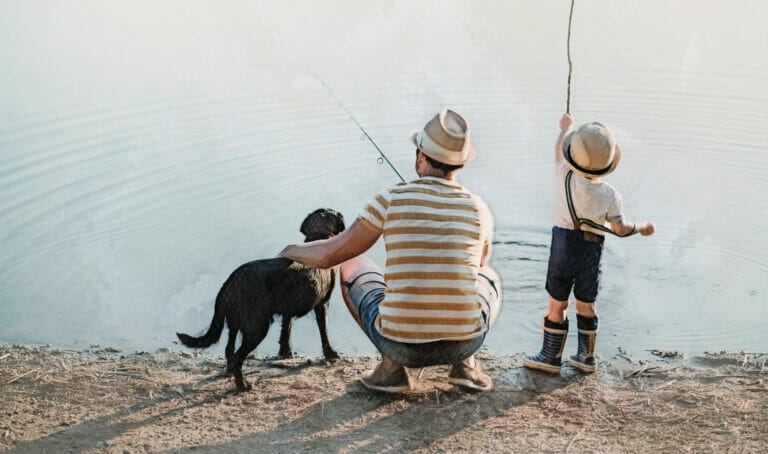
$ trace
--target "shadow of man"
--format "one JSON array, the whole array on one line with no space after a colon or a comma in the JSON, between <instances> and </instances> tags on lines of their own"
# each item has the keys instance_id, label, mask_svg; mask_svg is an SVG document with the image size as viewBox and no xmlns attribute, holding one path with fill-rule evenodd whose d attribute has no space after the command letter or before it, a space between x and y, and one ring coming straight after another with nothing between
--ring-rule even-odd
<instances>
[{"instance_id":1,"label":"shadow of man","mask_svg":"<svg viewBox=\"0 0 768 454\"><path fill-rule=\"evenodd\" d=\"M553 376L516 368L497 376L498 385L495 390L483 393L465 393L446 383L437 383L427 389L420 387L421 391L402 394L377 393L366 389L358 382L347 384L344 394L334 397L323 398L297 410L295 415L285 415L289 420L270 429L247 435L233 441L201 447L216 452L243 452L256 449L274 452L293 452L304 450L327 452L356 449L374 452L393 450L413 450L428 447L442 439L463 431L481 426L492 418L507 415L538 396L575 383L579 376L572 375Z\"/></svg>"}]
</instances>

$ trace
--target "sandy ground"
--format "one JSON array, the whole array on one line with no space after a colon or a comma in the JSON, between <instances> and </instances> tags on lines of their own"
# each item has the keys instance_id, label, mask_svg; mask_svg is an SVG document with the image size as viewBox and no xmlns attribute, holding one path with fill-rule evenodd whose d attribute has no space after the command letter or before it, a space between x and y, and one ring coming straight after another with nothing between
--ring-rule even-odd
<instances>
[{"instance_id":1,"label":"sandy ground","mask_svg":"<svg viewBox=\"0 0 768 454\"><path fill-rule=\"evenodd\" d=\"M291 367L273 367L267 359L255 357L246 362L246 378L255 386L252 391L234 395L233 379L221 375L224 359L213 354L167 350L126 353L96 346L82 350L0 345L0 451L15 452L382 452L638 452L765 452L768 446L768 374L766 354L720 353L687 359L671 352L659 352L657 361L637 361L624 354L602 359L599 373L583 377L565 366L559 377L522 369L519 356L494 356L483 352L479 357L495 380L495 390L480 394L465 393L446 383L447 368L435 367L411 371L417 389L400 396L367 391L356 379L377 362L374 357L347 357L332 365L304 358Z\"/></svg>"}]
</instances>

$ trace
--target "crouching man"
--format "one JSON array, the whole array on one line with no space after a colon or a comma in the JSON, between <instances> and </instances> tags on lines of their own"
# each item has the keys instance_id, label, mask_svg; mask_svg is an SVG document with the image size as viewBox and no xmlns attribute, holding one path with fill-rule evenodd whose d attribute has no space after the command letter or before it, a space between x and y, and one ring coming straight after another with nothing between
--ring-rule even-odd
<instances>
[{"instance_id":1,"label":"crouching man","mask_svg":"<svg viewBox=\"0 0 768 454\"><path fill-rule=\"evenodd\" d=\"M464 118L453 110L443 109L420 130L411 134L411 142L416 146L415 169L419 178L382 191L367 204L352 225L338 236L325 240L287 246L280 255L313 267L330 267L341 263L342 294L349 311L381 354L382 360L375 369L361 378L362 384L371 389L387 392L406 392L412 387L408 369L446 364L451 366L447 382L469 390L485 391L492 388L492 379L481 368L474 356L501 311L501 282L496 272L487 265L490 258L493 230L493 218L485 202L456 181L457 174L476 154L470 140L470 129ZM384 272L371 260L361 255L383 235L387 257Z\"/></svg>"}]
</instances>

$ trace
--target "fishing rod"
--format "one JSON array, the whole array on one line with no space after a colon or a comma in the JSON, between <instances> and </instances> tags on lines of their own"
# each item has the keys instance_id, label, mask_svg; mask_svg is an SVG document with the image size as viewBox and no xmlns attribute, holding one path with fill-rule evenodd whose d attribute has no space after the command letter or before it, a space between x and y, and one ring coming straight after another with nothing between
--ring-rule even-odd
<instances>
[{"instance_id":1,"label":"fishing rod","mask_svg":"<svg viewBox=\"0 0 768 454\"><path fill-rule=\"evenodd\" d=\"M378 152L379 156L377 160L379 164L386 162L398 176L402 182L406 182L402 176L384 153L350 111L345 106L341 100L334 92L319 76L314 70L311 70L316 79L320 82L337 101L341 107L354 122Z\"/></svg>"},{"instance_id":2,"label":"fishing rod","mask_svg":"<svg viewBox=\"0 0 768 454\"><path fill-rule=\"evenodd\" d=\"M571 82L572 70L573 64L571 58L570 46L571 30L571 26L573 14L574 4L575 0L571 0L571 4L569 18L568 26L567 43L567 55L569 68L567 82L567 92L566 109L566 113L569 114L570 112Z\"/></svg>"}]
</instances>

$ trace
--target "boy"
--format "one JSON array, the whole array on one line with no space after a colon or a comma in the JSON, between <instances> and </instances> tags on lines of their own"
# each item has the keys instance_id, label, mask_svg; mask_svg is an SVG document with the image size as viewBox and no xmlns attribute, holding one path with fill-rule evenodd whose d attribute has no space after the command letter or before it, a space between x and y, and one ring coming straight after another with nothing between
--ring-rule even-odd
<instances>
[{"instance_id":1,"label":"boy","mask_svg":"<svg viewBox=\"0 0 768 454\"><path fill-rule=\"evenodd\" d=\"M555 223L553 227L546 286L549 297L549 310L543 321L543 346L538 354L525 356L523 362L525 367L555 374L560 372L562 351L566 340L569 324L566 313L572 288L576 299L578 334L578 351L567 361L585 374L595 372L594 348L598 324L595 302L597 296L601 257L605 233L611 233L621 237L639 233L644 236L653 235L656 226L650 222L635 224L624 219L621 196L613 187L598 178L615 171L621 158L621 152L610 130L599 122L589 122L572 131L573 117L566 113L560 120L560 132L555 143L555 160L557 188Z\"/></svg>"}]
</instances>

